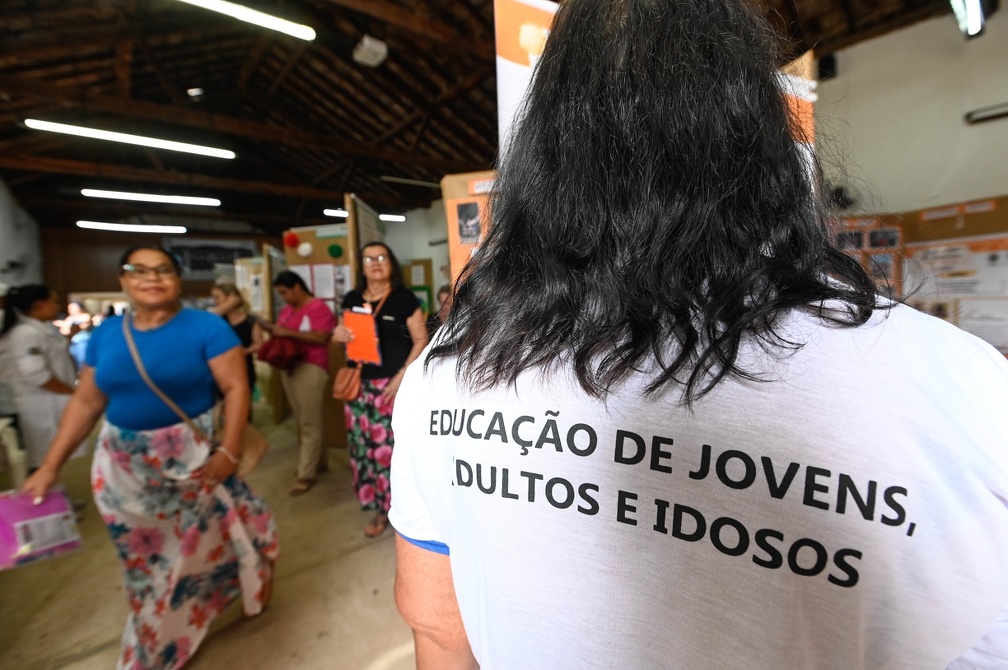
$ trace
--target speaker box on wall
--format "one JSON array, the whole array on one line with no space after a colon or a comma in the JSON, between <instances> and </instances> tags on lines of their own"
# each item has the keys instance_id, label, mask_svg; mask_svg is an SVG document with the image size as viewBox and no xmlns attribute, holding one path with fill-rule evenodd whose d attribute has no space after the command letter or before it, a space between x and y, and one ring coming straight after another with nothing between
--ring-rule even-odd
<instances>
[{"instance_id":1,"label":"speaker box on wall","mask_svg":"<svg viewBox=\"0 0 1008 670\"><path fill-rule=\"evenodd\" d=\"M837 62L835 54L828 54L818 59L818 80L821 81L831 79L837 76Z\"/></svg>"}]
</instances>

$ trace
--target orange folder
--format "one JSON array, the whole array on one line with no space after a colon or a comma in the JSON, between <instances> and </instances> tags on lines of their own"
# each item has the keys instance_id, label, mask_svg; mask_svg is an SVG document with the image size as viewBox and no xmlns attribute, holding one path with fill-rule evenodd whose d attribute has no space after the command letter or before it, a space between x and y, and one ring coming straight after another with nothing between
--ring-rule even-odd
<instances>
[{"instance_id":1,"label":"orange folder","mask_svg":"<svg viewBox=\"0 0 1008 670\"><path fill-rule=\"evenodd\" d=\"M379 346L376 321L373 314L358 313L351 310L345 310L343 314L343 325L352 331L354 337L346 346L346 355L347 359L363 363L382 365L382 358Z\"/></svg>"}]
</instances>

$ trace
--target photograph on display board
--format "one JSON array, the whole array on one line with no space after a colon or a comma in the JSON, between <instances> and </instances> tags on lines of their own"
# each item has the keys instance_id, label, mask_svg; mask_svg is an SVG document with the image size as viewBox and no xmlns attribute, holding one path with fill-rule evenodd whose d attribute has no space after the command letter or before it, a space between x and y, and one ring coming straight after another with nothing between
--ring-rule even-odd
<instances>
[{"instance_id":1,"label":"photograph on display board","mask_svg":"<svg viewBox=\"0 0 1008 670\"><path fill-rule=\"evenodd\" d=\"M880 284L892 284L895 278L894 271L895 266L893 254L884 253L882 254L875 254L867 256L867 268L872 277Z\"/></svg>"},{"instance_id":2,"label":"photograph on display board","mask_svg":"<svg viewBox=\"0 0 1008 670\"><path fill-rule=\"evenodd\" d=\"M479 243L481 232L479 206L477 202L460 203L456 207L456 215L458 222L459 240L460 244L470 245L474 245Z\"/></svg>"},{"instance_id":3,"label":"photograph on display board","mask_svg":"<svg viewBox=\"0 0 1008 670\"><path fill-rule=\"evenodd\" d=\"M863 232L859 231L843 231L836 234L836 244L839 249L844 251L849 250L861 249L863 245Z\"/></svg>"},{"instance_id":4,"label":"photograph on display board","mask_svg":"<svg viewBox=\"0 0 1008 670\"><path fill-rule=\"evenodd\" d=\"M883 229L873 230L869 232L869 246L873 248L893 248L899 246L900 231L896 229Z\"/></svg>"}]
</instances>

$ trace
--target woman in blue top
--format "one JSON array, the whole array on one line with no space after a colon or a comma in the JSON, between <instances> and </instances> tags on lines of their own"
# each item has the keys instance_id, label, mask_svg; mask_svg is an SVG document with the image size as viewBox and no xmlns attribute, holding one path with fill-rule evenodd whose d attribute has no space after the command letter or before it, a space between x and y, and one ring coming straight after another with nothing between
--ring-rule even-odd
<instances>
[{"instance_id":1,"label":"woman in blue top","mask_svg":"<svg viewBox=\"0 0 1008 670\"><path fill-rule=\"evenodd\" d=\"M106 418L99 437L92 468L92 492L123 564L130 609L118 667L181 668L195 651L215 616L239 596L247 616L260 613L268 601L278 536L269 508L235 475L249 400L244 357L239 341L225 322L210 313L180 308L181 281L178 260L160 247L133 248L121 258L120 283L132 302L131 316L107 318L91 337L79 385L68 406L42 466L22 488L38 497L57 481L60 466L105 411ZM207 435L213 433L213 405L222 393L224 425L214 452L144 383L128 349L121 319L126 317L141 358L152 381L184 410Z\"/></svg>"}]
</instances>

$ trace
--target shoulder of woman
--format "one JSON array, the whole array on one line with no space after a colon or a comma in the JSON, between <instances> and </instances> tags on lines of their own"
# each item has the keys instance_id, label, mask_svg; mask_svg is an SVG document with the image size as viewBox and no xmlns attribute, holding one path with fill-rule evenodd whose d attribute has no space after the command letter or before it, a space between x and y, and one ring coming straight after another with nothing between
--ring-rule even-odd
<instances>
[{"instance_id":1,"label":"shoulder of woman","mask_svg":"<svg viewBox=\"0 0 1008 670\"><path fill-rule=\"evenodd\" d=\"M404 285L400 285L395 288L394 293L396 295L397 299L409 304L410 306L419 307L420 303L414 292Z\"/></svg>"}]
</instances>

